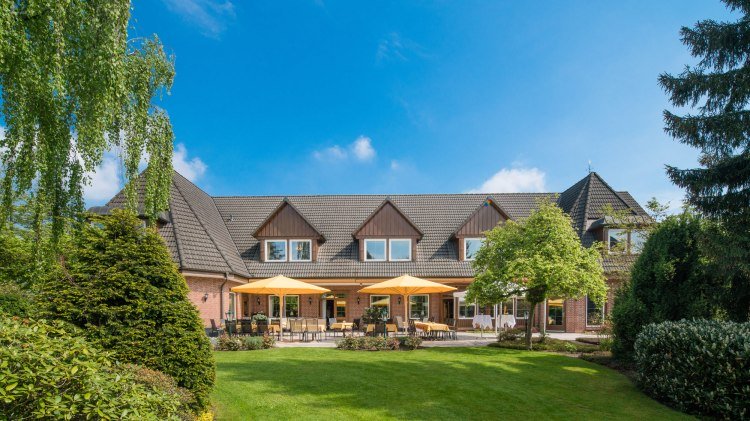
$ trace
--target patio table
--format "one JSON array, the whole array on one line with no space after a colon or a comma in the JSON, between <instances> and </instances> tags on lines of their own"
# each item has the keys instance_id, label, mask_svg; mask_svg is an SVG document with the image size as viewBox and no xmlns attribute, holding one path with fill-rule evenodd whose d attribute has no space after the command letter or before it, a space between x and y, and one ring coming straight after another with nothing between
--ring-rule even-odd
<instances>
[{"instance_id":1,"label":"patio table","mask_svg":"<svg viewBox=\"0 0 750 421\"><path fill-rule=\"evenodd\" d=\"M436 331L449 331L450 329L448 325L439 323L429 322L415 322L415 327L416 327L428 333Z\"/></svg>"},{"instance_id":2,"label":"patio table","mask_svg":"<svg viewBox=\"0 0 750 421\"><path fill-rule=\"evenodd\" d=\"M393 332L397 332L398 330L397 325L395 324L386 324L386 330L388 333ZM367 333L370 333L374 331L376 325L374 324L368 324L366 330Z\"/></svg>"}]
</instances>

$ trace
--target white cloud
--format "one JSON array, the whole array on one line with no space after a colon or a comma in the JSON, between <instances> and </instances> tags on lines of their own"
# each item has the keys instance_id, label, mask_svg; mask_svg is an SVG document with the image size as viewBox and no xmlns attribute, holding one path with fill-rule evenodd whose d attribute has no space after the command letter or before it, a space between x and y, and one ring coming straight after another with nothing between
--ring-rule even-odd
<instances>
[{"instance_id":1,"label":"white cloud","mask_svg":"<svg viewBox=\"0 0 750 421\"><path fill-rule=\"evenodd\" d=\"M84 186L83 193L84 198L87 204L101 204L106 202L119 192L123 184L120 174L120 165L119 158L111 152L104 153L103 161L97 168L95 172L88 173L89 183Z\"/></svg>"},{"instance_id":2,"label":"white cloud","mask_svg":"<svg viewBox=\"0 0 750 421\"><path fill-rule=\"evenodd\" d=\"M172 161L174 169L190 181L194 182L205 174L208 166L198 157L188 158L188 154L185 145L181 143L178 143L175 148Z\"/></svg>"},{"instance_id":3,"label":"white cloud","mask_svg":"<svg viewBox=\"0 0 750 421\"><path fill-rule=\"evenodd\" d=\"M496 193L537 192L546 192L545 181L545 173L536 168L503 168L485 181L477 188L469 190L469 193Z\"/></svg>"},{"instance_id":4,"label":"white cloud","mask_svg":"<svg viewBox=\"0 0 750 421\"><path fill-rule=\"evenodd\" d=\"M199 27L204 35L214 38L216 38L226 29L227 21L235 17L234 4L228 0L221 1L215 0L163 0L169 10L181 16L187 21Z\"/></svg>"},{"instance_id":5,"label":"white cloud","mask_svg":"<svg viewBox=\"0 0 750 421\"><path fill-rule=\"evenodd\" d=\"M400 169L401 168L401 164L396 160L392 160L390 164L390 166L391 170L396 171Z\"/></svg>"},{"instance_id":6,"label":"white cloud","mask_svg":"<svg viewBox=\"0 0 750 421\"><path fill-rule=\"evenodd\" d=\"M376 152L372 146L372 142L370 138L365 136L359 136L355 141L352 146L353 153L356 158L361 161L368 161L374 158Z\"/></svg>"},{"instance_id":7,"label":"white cloud","mask_svg":"<svg viewBox=\"0 0 750 421\"><path fill-rule=\"evenodd\" d=\"M313 151L313 157L318 160L323 161L344 161L349 159L350 157L359 161L370 161L376 156L376 152L372 144L371 138L361 135L353 142L345 148L338 145L336 145L317 151Z\"/></svg>"}]
</instances>

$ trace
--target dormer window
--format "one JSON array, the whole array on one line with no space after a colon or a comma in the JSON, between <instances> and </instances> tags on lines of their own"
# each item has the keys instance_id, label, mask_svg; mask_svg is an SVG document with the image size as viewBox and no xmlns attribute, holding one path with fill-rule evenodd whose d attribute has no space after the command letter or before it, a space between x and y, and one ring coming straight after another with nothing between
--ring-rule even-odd
<instances>
[{"instance_id":1,"label":"dormer window","mask_svg":"<svg viewBox=\"0 0 750 421\"><path fill-rule=\"evenodd\" d=\"M290 261L308 262L312 260L312 240L289 240L290 256Z\"/></svg>"},{"instance_id":2,"label":"dormer window","mask_svg":"<svg viewBox=\"0 0 750 421\"><path fill-rule=\"evenodd\" d=\"M411 261L411 239L389 239L389 261Z\"/></svg>"},{"instance_id":3,"label":"dormer window","mask_svg":"<svg viewBox=\"0 0 750 421\"><path fill-rule=\"evenodd\" d=\"M483 243L484 239L482 238L465 238L464 240L465 252L464 256L466 261L471 261L475 260L477 253L481 247Z\"/></svg>"},{"instance_id":4,"label":"dormer window","mask_svg":"<svg viewBox=\"0 0 750 421\"><path fill-rule=\"evenodd\" d=\"M642 250L647 238L646 232L639 230L631 230L629 233L628 230L615 228L609 228L607 231L607 244L609 253L624 253L639 254Z\"/></svg>"},{"instance_id":5,"label":"dormer window","mask_svg":"<svg viewBox=\"0 0 750 421\"><path fill-rule=\"evenodd\" d=\"M266 261L271 262L283 262L287 261L287 240L266 240L265 243L266 249L265 251Z\"/></svg>"},{"instance_id":6,"label":"dormer window","mask_svg":"<svg viewBox=\"0 0 750 421\"><path fill-rule=\"evenodd\" d=\"M364 242L364 252L366 261L386 261L386 239L365 239Z\"/></svg>"}]
</instances>

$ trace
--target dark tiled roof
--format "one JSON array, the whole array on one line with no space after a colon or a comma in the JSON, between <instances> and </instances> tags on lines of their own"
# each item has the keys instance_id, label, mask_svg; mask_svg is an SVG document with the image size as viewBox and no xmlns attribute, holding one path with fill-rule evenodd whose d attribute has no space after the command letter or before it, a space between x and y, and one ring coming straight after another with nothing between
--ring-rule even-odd
<instances>
[{"instance_id":1,"label":"dark tiled roof","mask_svg":"<svg viewBox=\"0 0 750 421\"><path fill-rule=\"evenodd\" d=\"M625 209L636 215L647 215L629 194L612 190L595 172L590 174L559 195L550 193L437 194L389 195L234 196L228 197L211 197L176 172L171 187L169 221L160 225L160 231L178 264L185 270L197 270L211 272L228 272L246 277L261 278L280 274L301 278L369 278L392 277L407 273L425 277L474 277L470 262L459 261L453 234L489 196L512 219L526 218L541 200L555 200L572 218L574 227L585 243L591 244L593 238L586 228L588 221L600 218L602 205L609 203L616 209ZM417 242L415 262L359 262L356 242L351 235L388 198L423 234L423 238ZM252 235L282 203L285 199L326 238L320 246L316 262L273 263L260 261L260 242ZM607 271L622 270L622 259L605 259L604 266ZM124 200L121 192L107 206L123 206Z\"/></svg>"}]
</instances>

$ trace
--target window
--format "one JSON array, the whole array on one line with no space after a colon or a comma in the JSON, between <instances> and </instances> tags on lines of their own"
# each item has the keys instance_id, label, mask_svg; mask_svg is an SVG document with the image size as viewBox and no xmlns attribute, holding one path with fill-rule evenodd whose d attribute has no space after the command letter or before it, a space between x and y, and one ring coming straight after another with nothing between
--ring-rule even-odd
<instances>
[{"instance_id":1,"label":"window","mask_svg":"<svg viewBox=\"0 0 750 421\"><path fill-rule=\"evenodd\" d=\"M621 253L625 251L627 240L627 234L626 230L622 229L608 229L608 249L610 253L614 252Z\"/></svg>"},{"instance_id":2,"label":"window","mask_svg":"<svg viewBox=\"0 0 750 421\"><path fill-rule=\"evenodd\" d=\"M370 306L373 307L382 309L383 314L386 318L390 318L390 295L370 295Z\"/></svg>"},{"instance_id":3,"label":"window","mask_svg":"<svg viewBox=\"0 0 750 421\"><path fill-rule=\"evenodd\" d=\"M390 239L389 242L389 260L394 261L411 261L411 239Z\"/></svg>"},{"instance_id":4,"label":"window","mask_svg":"<svg viewBox=\"0 0 750 421\"><path fill-rule=\"evenodd\" d=\"M289 240L290 248L290 261L304 261L308 262L312 260L312 256L311 252L312 246L312 240Z\"/></svg>"},{"instance_id":5,"label":"window","mask_svg":"<svg viewBox=\"0 0 750 421\"><path fill-rule=\"evenodd\" d=\"M526 319L530 310L530 306L528 302L524 299L516 299L515 318L520 319Z\"/></svg>"},{"instance_id":6,"label":"window","mask_svg":"<svg viewBox=\"0 0 750 421\"><path fill-rule=\"evenodd\" d=\"M287 255L286 248L287 244L286 240L266 240L265 245L266 243L266 261L273 262L281 262L287 260Z\"/></svg>"},{"instance_id":7,"label":"window","mask_svg":"<svg viewBox=\"0 0 750 421\"><path fill-rule=\"evenodd\" d=\"M465 238L464 243L465 250L464 260L468 261L472 261L476 258L476 254L482 246L483 242L483 238Z\"/></svg>"},{"instance_id":8,"label":"window","mask_svg":"<svg viewBox=\"0 0 750 421\"><path fill-rule=\"evenodd\" d=\"M513 306L513 299L509 299L501 303L501 305L499 309L501 315L512 315L514 307Z\"/></svg>"},{"instance_id":9,"label":"window","mask_svg":"<svg viewBox=\"0 0 750 421\"><path fill-rule=\"evenodd\" d=\"M346 298L346 294L340 293L335 295L335 310L336 318L342 320L346 318L346 309L347 305Z\"/></svg>"},{"instance_id":10,"label":"window","mask_svg":"<svg viewBox=\"0 0 750 421\"><path fill-rule=\"evenodd\" d=\"M630 252L636 254L641 253L643 246L647 239L647 233L643 231L635 230L630 233L630 244L631 248Z\"/></svg>"},{"instance_id":11,"label":"window","mask_svg":"<svg viewBox=\"0 0 750 421\"><path fill-rule=\"evenodd\" d=\"M476 313L476 304L467 304L463 298L459 298L458 304L459 314L459 318L473 318Z\"/></svg>"},{"instance_id":12,"label":"window","mask_svg":"<svg viewBox=\"0 0 750 421\"><path fill-rule=\"evenodd\" d=\"M285 317L299 317L299 295L286 295L285 298ZM280 310L279 306L280 302L279 297L272 294L269 298L270 317L275 318L279 318Z\"/></svg>"},{"instance_id":13,"label":"window","mask_svg":"<svg viewBox=\"0 0 750 421\"><path fill-rule=\"evenodd\" d=\"M586 298L587 302L586 323L587 326L599 326L603 323L604 310L604 306L599 306L594 302L587 296Z\"/></svg>"},{"instance_id":14,"label":"window","mask_svg":"<svg viewBox=\"0 0 750 421\"><path fill-rule=\"evenodd\" d=\"M563 326L564 318L564 299L551 299L547 301L547 322L548 326Z\"/></svg>"},{"instance_id":15,"label":"window","mask_svg":"<svg viewBox=\"0 0 750 421\"><path fill-rule=\"evenodd\" d=\"M381 239L374 240L366 239L364 244L365 258L366 261L386 261L386 239L379 240Z\"/></svg>"},{"instance_id":16,"label":"window","mask_svg":"<svg viewBox=\"0 0 750 421\"><path fill-rule=\"evenodd\" d=\"M410 295L409 298L409 317L412 319L423 319L429 317L429 295Z\"/></svg>"}]
</instances>

